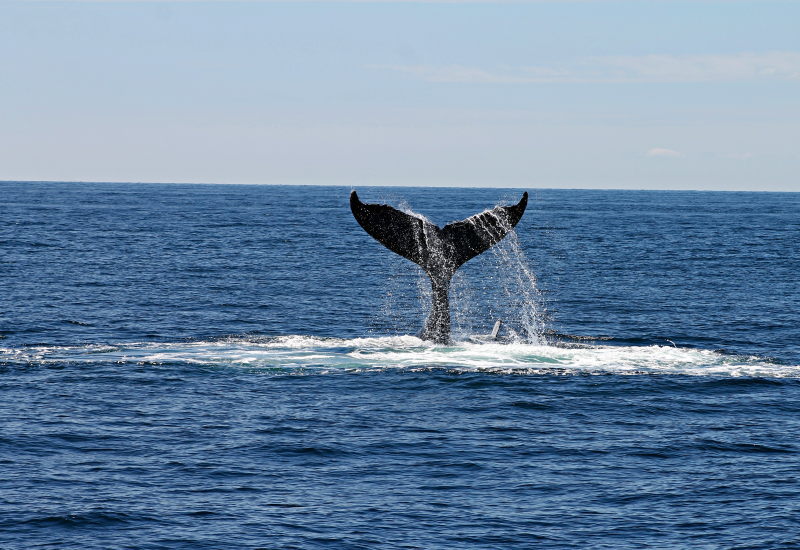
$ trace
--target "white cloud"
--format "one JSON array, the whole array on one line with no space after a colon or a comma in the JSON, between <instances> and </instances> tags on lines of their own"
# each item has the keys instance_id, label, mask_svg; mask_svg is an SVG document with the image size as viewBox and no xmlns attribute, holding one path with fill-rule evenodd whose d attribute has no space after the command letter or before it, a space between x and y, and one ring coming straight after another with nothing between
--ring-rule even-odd
<instances>
[{"instance_id":1,"label":"white cloud","mask_svg":"<svg viewBox=\"0 0 800 550\"><path fill-rule=\"evenodd\" d=\"M616 78L662 82L688 82L741 81L765 79L800 80L800 52L771 52L762 54L744 53L732 55L689 55L683 56L661 55L631 56L613 56L592 59L591 62L609 69Z\"/></svg>"},{"instance_id":2,"label":"white cloud","mask_svg":"<svg viewBox=\"0 0 800 550\"><path fill-rule=\"evenodd\" d=\"M682 153L671 149L658 147L654 147L647 151L646 156L651 157L659 157L674 158L681 157Z\"/></svg>"},{"instance_id":3,"label":"white cloud","mask_svg":"<svg viewBox=\"0 0 800 550\"><path fill-rule=\"evenodd\" d=\"M584 58L562 66L527 66L512 68L487 69L460 65L436 66L419 65L413 66L382 65L371 67L408 73L430 82L469 83L664 83L774 81L800 81L800 52L768 52L764 53L743 53L727 55L677 55L609 56Z\"/></svg>"}]
</instances>

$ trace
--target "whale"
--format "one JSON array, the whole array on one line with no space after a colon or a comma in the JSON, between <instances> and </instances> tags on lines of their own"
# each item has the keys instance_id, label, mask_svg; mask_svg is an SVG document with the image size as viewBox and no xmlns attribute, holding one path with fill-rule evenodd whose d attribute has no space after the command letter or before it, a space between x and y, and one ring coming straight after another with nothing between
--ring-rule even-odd
<instances>
[{"instance_id":1,"label":"whale","mask_svg":"<svg viewBox=\"0 0 800 550\"><path fill-rule=\"evenodd\" d=\"M358 224L372 237L391 251L413 262L422 268L431 280L432 302L429 314L419 335L421 339L440 344L451 344L451 325L449 303L449 291L451 280L457 269L502 240L519 222L527 207L528 193L524 192L519 202L509 206L497 206L460 221L450 223L441 228L420 216L404 212L385 204L363 203L354 189L350 195L350 208Z\"/></svg>"}]
</instances>

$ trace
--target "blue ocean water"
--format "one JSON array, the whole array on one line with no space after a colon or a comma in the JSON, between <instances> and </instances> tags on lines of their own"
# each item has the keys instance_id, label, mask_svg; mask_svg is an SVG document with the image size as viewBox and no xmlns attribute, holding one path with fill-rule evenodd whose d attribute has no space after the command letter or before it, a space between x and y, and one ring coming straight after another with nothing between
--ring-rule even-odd
<instances>
[{"instance_id":1,"label":"blue ocean water","mask_svg":"<svg viewBox=\"0 0 800 550\"><path fill-rule=\"evenodd\" d=\"M465 266L453 286L455 344L437 347L417 339L426 306L426 282L415 265L389 252L363 232L347 209L350 188L4 182L0 192L0 548L110 549L327 548L800 548L800 193L757 193L531 190L531 203L515 234ZM357 188L362 200L409 206L440 225L519 198L521 189ZM504 320L500 342L481 341L496 319Z\"/></svg>"}]
</instances>

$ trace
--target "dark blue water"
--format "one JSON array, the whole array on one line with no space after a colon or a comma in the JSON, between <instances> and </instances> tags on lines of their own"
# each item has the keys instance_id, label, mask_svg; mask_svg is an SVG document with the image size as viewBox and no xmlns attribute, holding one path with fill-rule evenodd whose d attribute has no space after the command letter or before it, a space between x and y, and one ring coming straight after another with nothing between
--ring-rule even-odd
<instances>
[{"instance_id":1,"label":"dark blue water","mask_svg":"<svg viewBox=\"0 0 800 550\"><path fill-rule=\"evenodd\" d=\"M35 183L0 183L0 548L170 549L227 548L800 548L800 194L683 192L531 190L531 204L515 235L467 265L453 287L455 345L436 347L414 338L424 316L426 286L416 267L370 240L348 213L348 188ZM520 189L358 188L363 201L408 205L441 225L520 196ZM501 342L480 343L498 317L504 320Z\"/></svg>"}]
</instances>

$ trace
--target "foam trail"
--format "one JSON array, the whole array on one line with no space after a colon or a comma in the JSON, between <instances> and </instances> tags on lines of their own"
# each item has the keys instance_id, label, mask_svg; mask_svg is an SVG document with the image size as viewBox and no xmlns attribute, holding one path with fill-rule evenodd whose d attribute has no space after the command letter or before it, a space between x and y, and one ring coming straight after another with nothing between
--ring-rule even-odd
<instances>
[{"instance_id":1,"label":"foam trail","mask_svg":"<svg viewBox=\"0 0 800 550\"><path fill-rule=\"evenodd\" d=\"M340 372L397 369L430 369L443 368L459 372L489 372L515 374L617 374L638 375L655 374L735 377L783 377L800 378L800 365L781 365L759 357L726 354L708 350L667 346L559 346L523 343L482 343L460 342L450 346L434 345L411 336L340 339L297 335L269 338L231 338L209 341L162 343L126 343L70 347L46 346L19 348L0 348L0 364L11 365L51 364L55 363L86 364L108 363L146 365L176 365L241 368L258 370L302 373L313 372Z\"/></svg>"}]
</instances>

